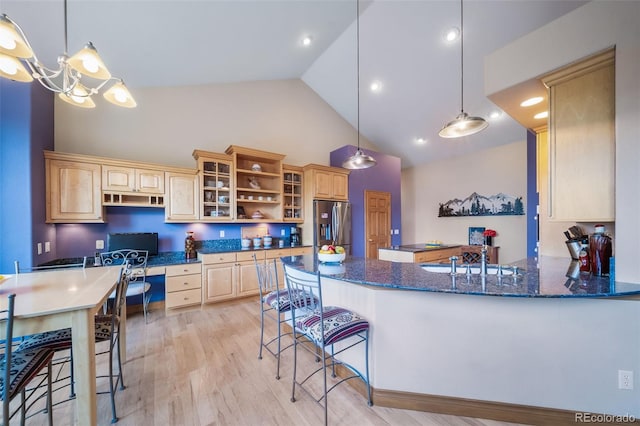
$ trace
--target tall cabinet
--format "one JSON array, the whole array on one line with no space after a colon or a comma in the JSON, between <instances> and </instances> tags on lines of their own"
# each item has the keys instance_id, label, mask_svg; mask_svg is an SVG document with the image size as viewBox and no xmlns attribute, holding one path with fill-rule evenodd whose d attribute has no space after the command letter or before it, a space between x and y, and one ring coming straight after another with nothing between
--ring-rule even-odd
<instances>
[{"instance_id":1,"label":"tall cabinet","mask_svg":"<svg viewBox=\"0 0 640 426\"><path fill-rule=\"evenodd\" d=\"M609 50L546 76L542 80L549 89L550 112L549 117L549 205L550 220L589 222L611 222L615 220L615 50Z\"/></svg>"}]
</instances>

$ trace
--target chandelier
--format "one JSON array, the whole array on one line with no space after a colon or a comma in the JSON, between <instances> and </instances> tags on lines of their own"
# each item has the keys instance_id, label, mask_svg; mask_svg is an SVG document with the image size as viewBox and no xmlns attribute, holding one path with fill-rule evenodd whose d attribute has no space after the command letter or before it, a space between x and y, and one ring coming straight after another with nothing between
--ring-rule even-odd
<instances>
[{"instance_id":1,"label":"chandelier","mask_svg":"<svg viewBox=\"0 0 640 426\"><path fill-rule=\"evenodd\" d=\"M92 97L108 84L113 83L110 88L103 93L103 97L108 101L118 106L132 108L136 106L135 101L121 78L113 77L98 54L96 49L90 41L81 50L72 56L68 56L67 43L67 0L64 0L64 34L65 46L64 53L57 58L58 67L54 69L46 67L37 58L25 34L18 24L13 21L5 14L0 15L0 76L12 80L22 82L31 82L35 79L41 83L46 89L58 94L60 99L73 105L85 108L94 108L95 104ZM84 77L92 79L92 86Z\"/></svg>"}]
</instances>

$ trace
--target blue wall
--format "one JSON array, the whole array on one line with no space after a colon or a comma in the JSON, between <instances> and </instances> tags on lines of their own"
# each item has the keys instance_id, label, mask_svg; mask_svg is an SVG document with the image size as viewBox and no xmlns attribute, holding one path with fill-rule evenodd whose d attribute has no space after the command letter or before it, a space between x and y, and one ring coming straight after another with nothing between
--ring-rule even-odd
<instances>
[{"instance_id":1,"label":"blue wall","mask_svg":"<svg viewBox=\"0 0 640 426\"><path fill-rule=\"evenodd\" d=\"M164 223L164 209L160 208L128 207L107 207L106 212L106 224L55 224L57 236L57 256L61 258L91 256L96 252L95 245L95 240L102 240L107 241L107 234L121 232L157 232L159 236L159 252L184 251L184 240L186 231L193 231L196 240L241 239L241 228L250 228L260 225L266 225L271 235L277 238L281 238L281 230L284 230L287 244L290 236L290 228L296 225L278 224L262 224L248 223L242 224L220 223ZM224 238L220 238L220 230L225 232Z\"/></svg>"},{"instance_id":2,"label":"blue wall","mask_svg":"<svg viewBox=\"0 0 640 426\"><path fill-rule=\"evenodd\" d=\"M51 232L51 227L44 225L45 215L44 207L45 201L44 164L42 149L53 149L53 95L37 84L18 83L3 79L0 82L0 272L13 272L13 260L19 259L24 264L28 266L36 262L37 251L35 243L39 241L53 241L55 237ZM43 262L54 256L53 252L39 256L37 262Z\"/></svg>"},{"instance_id":3,"label":"blue wall","mask_svg":"<svg viewBox=\"0 0 640 426\"><path fill-rule=\"evenodd\" d=\"M400 158L368 150L362 148L362 151L376 159L377 165L368 169L352 170L349 176L349 200L352 204L352 228L353 256L365 257L365 222L364 199L365 190L373 190L391 193L391 228L400 230L398 235L392 235L391 245L399 245L401 241L401 162ZM330 165L336 167L341 167L344 160L355 153L357 146L348 145L330 152Z\"/></svg>"},{"instance_id":4,"label":"blue wall","mask_svg":"<svg viewBox=\"0 0 640 426\"><path fill-rule=\"evenodd\" d=\"M539 238L538 231L539 223L539 219L537 215L537 208L539 204L539 194L537 191L537 138L534 132L527 130L527 201L526 205L527 213L527 257L537 257L537 245Z\"/></svg>"}]
</instances>

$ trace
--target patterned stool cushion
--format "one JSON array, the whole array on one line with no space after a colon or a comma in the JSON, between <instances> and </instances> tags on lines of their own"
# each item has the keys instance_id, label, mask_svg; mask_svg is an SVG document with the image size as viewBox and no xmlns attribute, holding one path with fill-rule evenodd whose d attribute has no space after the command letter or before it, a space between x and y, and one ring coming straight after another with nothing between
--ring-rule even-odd
<instances>
[{"instance_id":1,"label":"patterned stool cushion","mask_svg":"<svg viewBox=\"0 0 640 426\"><path fill-rule=\"evenodd\" d=\"M10 382L8 388L8 399L11 399L45 367L53 356L53 351L48 349L31 349L22 351L18 350L12 352L12 357L10 369ZM0 361L0 396L4 391L5 386L4 379L4 374L6 367L3 355Z\"/></svg>"},{"instance_id":2,"label":"patterned stool cushion","mask_svg":"<svg viewBox=\"0 0 640 426\"><path fill-rule=\"evenodd\" d=\"M291 300L287 289L281 289L279 290L273 291L263 298L263 302L279 312L285 312L291 310ZM313 303L311 297L313 297L314 303L317 303L317 298L313 296L310 297L308 293L299 291L295 291L294 294L299 295L295 298L302 303L296 306L305 306Z\"/></svg>"},{"instance_id":3,"label":"patterned stool cushion","mask_svg":"<svg viewBox=\"0 0 640 426\"><path fill-rule=\"evenodd\" d=\"M112 315L95 315L95 339L99 342L103 341L110 340L112 335L111 331ZM119 319L117 316L115 325L119 324Z\"/></svg>"},{"instance_id":4,"label":"patterned stool cushion","mask_svg":"<svg viewBox=\"0 0 640 426\"><path fill-rule=\"evenodd\" d=\"M368 329L369 325L368 321L362 318L357 314L344 308L330 306L324 308L324 313L323 317L324 323L324 337L322 331L322 326L319 312L315 312L296 319L296 327L317 342L322 342L324 339L324 345L329 345Z\"/></svg>"},{"instance_id":5,"label":"patterned stool cushion","mask_svg":"<svg viewBox=\"0 0 640 426\"><path fill-rule=\"evenodd\" d=\"M56 351L72 348L71 328L57 330L40 333L30 336L18 346L17 351L20 351L36 349L49 349Z\"/></svg>"}]
</instances>

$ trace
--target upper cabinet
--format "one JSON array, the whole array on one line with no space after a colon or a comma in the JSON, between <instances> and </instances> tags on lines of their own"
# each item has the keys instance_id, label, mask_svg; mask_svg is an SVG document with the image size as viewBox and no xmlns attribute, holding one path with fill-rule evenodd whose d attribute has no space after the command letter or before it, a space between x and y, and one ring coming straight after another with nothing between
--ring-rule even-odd
<instances>
[{"instance_id":1,"label":"upper cabinet","mask_svg":"<svg viewBox=\"0 0 640 426\"><path fill-rule=\"evenodd\" d=\"M234 216L233 207L233 193L235 185L235 179L233 171L233 158L227 155L198 150L194 150L193 157L197 160L198 164L200 187L199 195L200 215L200 219L204 221L228 221L232 220Z\"/></svg>"},{"instance_id":2,"label":"upper cabinet","mask_svg":"<svg viewBox=\"0 0 640 426\"><path fill-rule=\"evenodd\" d=\"M299 223L304 221L303 210L304 197L303 184L303 168L301 167L288 165L284 164L283 167L283 206L284 220L287 222L297 222Z\"/></svg>"},{"instance_id":3,"label":"upper cabinet","mask_svg":"<svg viewBox=\"0 0 640 426\"><path fill-rule=\"evenodd\" d=\"M104 223L104 214L101 199L101 164L82 161L81 157L45 151L46 195L46 223Z\"/></svg>"},{"instance_id":4,"label":"upper cabinet","mask_svg":"<svg viewBox=\"0 0 640 426\"><path fill-rule=\"evenodd\" d=\"M200 208L201 204L199 194L198 186L199 176L196 170L190 173L186 172L181 173L175 172L167 172L165 176L165 182L167 190L165 209L165 222L192 222L198 220L200 212Z\"/></svg>"},{"instance_id":5,"label":"upper cabinet","mask_svg":"<svg viewBox=\"0 0 640 426\"><path fill-rule=\"evenodd\" d=\"M311 164L304 167L305 194L310 199L318 199L337 200L348 201L348 178L350 171L345 169L314 164Z\"/></svg>"},{"instance_id":6,"label":"upper cabinet","mask_svg":"<svg viewBox=\"0 0 640 426\"><path fill-rule=\"evenodd\" d=\"M615 220L615 50L609 50L546 76L542 80L549 89L549 215L551 220L587 222L611 222Z\"/></svg>"},{"instance_id":7,"label":"upper cabinet","mask_svg":"<svg viewBox=\"0 0 640 426\"><path fill-rule=\"evenodd\" d=\"M236 207L236 219L240 221L257 222L283 221L282 197L283 185L283 163L284 155L231 145L225 152L233 157L236 181L235 199Z\"/></svg>"},{"instance_id":8,"label":"upper cabinet","mask_svg":"<svg viewBox=\"0 0 640 426\"><path fill-rule=\"evenodd\" d=\"M164 194L164 182L165 184L164 170L141 169L111 165L105 165L102 169L102 187L103 191L136 192L160 194Z\"/></svg>"}]
</instances>

